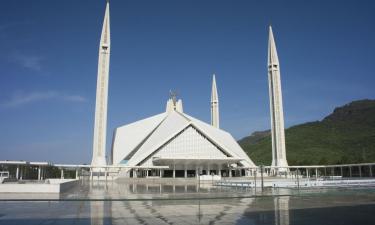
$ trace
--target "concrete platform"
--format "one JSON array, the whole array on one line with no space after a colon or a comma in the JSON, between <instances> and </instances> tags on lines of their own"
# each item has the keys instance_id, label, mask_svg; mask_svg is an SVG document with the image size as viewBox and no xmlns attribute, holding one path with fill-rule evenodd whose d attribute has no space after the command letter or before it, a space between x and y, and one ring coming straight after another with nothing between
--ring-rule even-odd
<instances>
[{"instance_id":1,"label":"concrete platform","mask_svg":"<svg viewBox=\"0 0 375 225\"><path fill-rule=\"evenodd\" d=\"M43 183L39 183L30 181L5 183L1 184L0 185L0 193L60 193L65 191L69 189L78 183L78 180L74 179L48 179Z\"/></svg>"}]
</instances>

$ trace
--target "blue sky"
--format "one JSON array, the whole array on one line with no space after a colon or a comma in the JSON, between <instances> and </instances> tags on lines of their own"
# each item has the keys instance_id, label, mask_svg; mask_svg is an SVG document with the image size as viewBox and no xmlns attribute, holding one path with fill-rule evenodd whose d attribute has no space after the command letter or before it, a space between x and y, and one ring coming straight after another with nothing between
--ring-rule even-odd
<instances>
[{"instance_id":1,"label":"blue sky","mask_svg":"<svg viewBox=\"0 0 375 225\"><path fill-rule=\"evenodd\" d=\"M204 121L210 121L209 103L212 73L216 73L220 101L221 127L230 132L238 139L258 130L265 130L270 128L266 62L267 50L268 24L272 23L280 60L286 126L321 119L336 107L357 99L375 98L374 54L375 50L375 2L370 0L354 1L337 0L291 1L210 0L178 1L173 0L145 1L111 0L111 21L112 49L110 69L108 127L108 150L111 144L113 128L164 111L169 89L176 90L183 100L185 112ZM1 2L0 13L0 134L0 159L52 161L62 163L90 163L93 129L98 47L105 5L105 0L82 0L46 1L13 0Z\"/></svg>"}]
</instances>

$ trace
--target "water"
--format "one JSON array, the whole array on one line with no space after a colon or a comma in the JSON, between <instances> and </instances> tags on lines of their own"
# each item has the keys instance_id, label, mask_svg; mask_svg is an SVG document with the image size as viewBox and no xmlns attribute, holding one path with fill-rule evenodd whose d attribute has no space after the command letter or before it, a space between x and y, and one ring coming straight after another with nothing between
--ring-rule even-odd
<instances>
[{"instance_id":1,"label":"water","mask_svg":"<svg viewBox=\"0 0 375 225\"><path fill-rule=\"evenodd\" d=\"M270 189L265 191L246 189L220 188L207 186L200 188L192 184L171 184L165 185L157 184L115 183L83 183L68 192L61 195L24 195L14 194L0 197L0 224L8 225L17 224L90 224L94 225L115 224L251 224L258 225L271 224L275 225L310 224L362 224L375 224L375 189L371 188L343 189L316 189L308 190Z\"/></svg>"}]
</instances>

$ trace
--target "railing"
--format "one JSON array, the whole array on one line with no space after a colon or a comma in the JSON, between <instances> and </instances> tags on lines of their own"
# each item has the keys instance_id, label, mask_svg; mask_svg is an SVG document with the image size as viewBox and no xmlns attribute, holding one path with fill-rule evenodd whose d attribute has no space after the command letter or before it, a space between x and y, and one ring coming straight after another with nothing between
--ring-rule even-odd
<instances>
[{"instance_id":1,"label":"railing","mask_svg":"<svg viewBox=\"0 0 375 225\"><path fill-rule=\"evenodd\" d=\"M239 180L223 180L212 183L216 186L228 187L232 187L255 188L298 188L321 187L342 187L365 186L375 186L375 178L342 178L338 176L332 177L321 177L317 179L315 178L274 178L260 179L262 178L255 179L251 178Z\"/></svg>"}]
</instances>

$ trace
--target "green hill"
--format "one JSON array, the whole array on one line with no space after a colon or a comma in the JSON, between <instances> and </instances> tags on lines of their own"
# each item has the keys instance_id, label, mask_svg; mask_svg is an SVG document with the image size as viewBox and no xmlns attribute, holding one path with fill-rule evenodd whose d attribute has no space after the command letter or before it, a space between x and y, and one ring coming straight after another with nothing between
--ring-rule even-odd
<instances>
[{"instance_id":1,"label":"green hill","mask_svg":"<svg viewBox=\"0 0 375 225\"><path fill-rule=\"evenodd\" d=\"M286 142L286 152L289 165L302 165L331 164L352 163L375 162L375 100L362 100L355 101L341 107L336 108L333 113L326 117L321 121L311 122L294 126L285 130ZM256 164L270 165L272 160L270 131L265 131L261 132L255 132L251 135L240 140L238 142Z\"/></svg>"}]
</instances>

